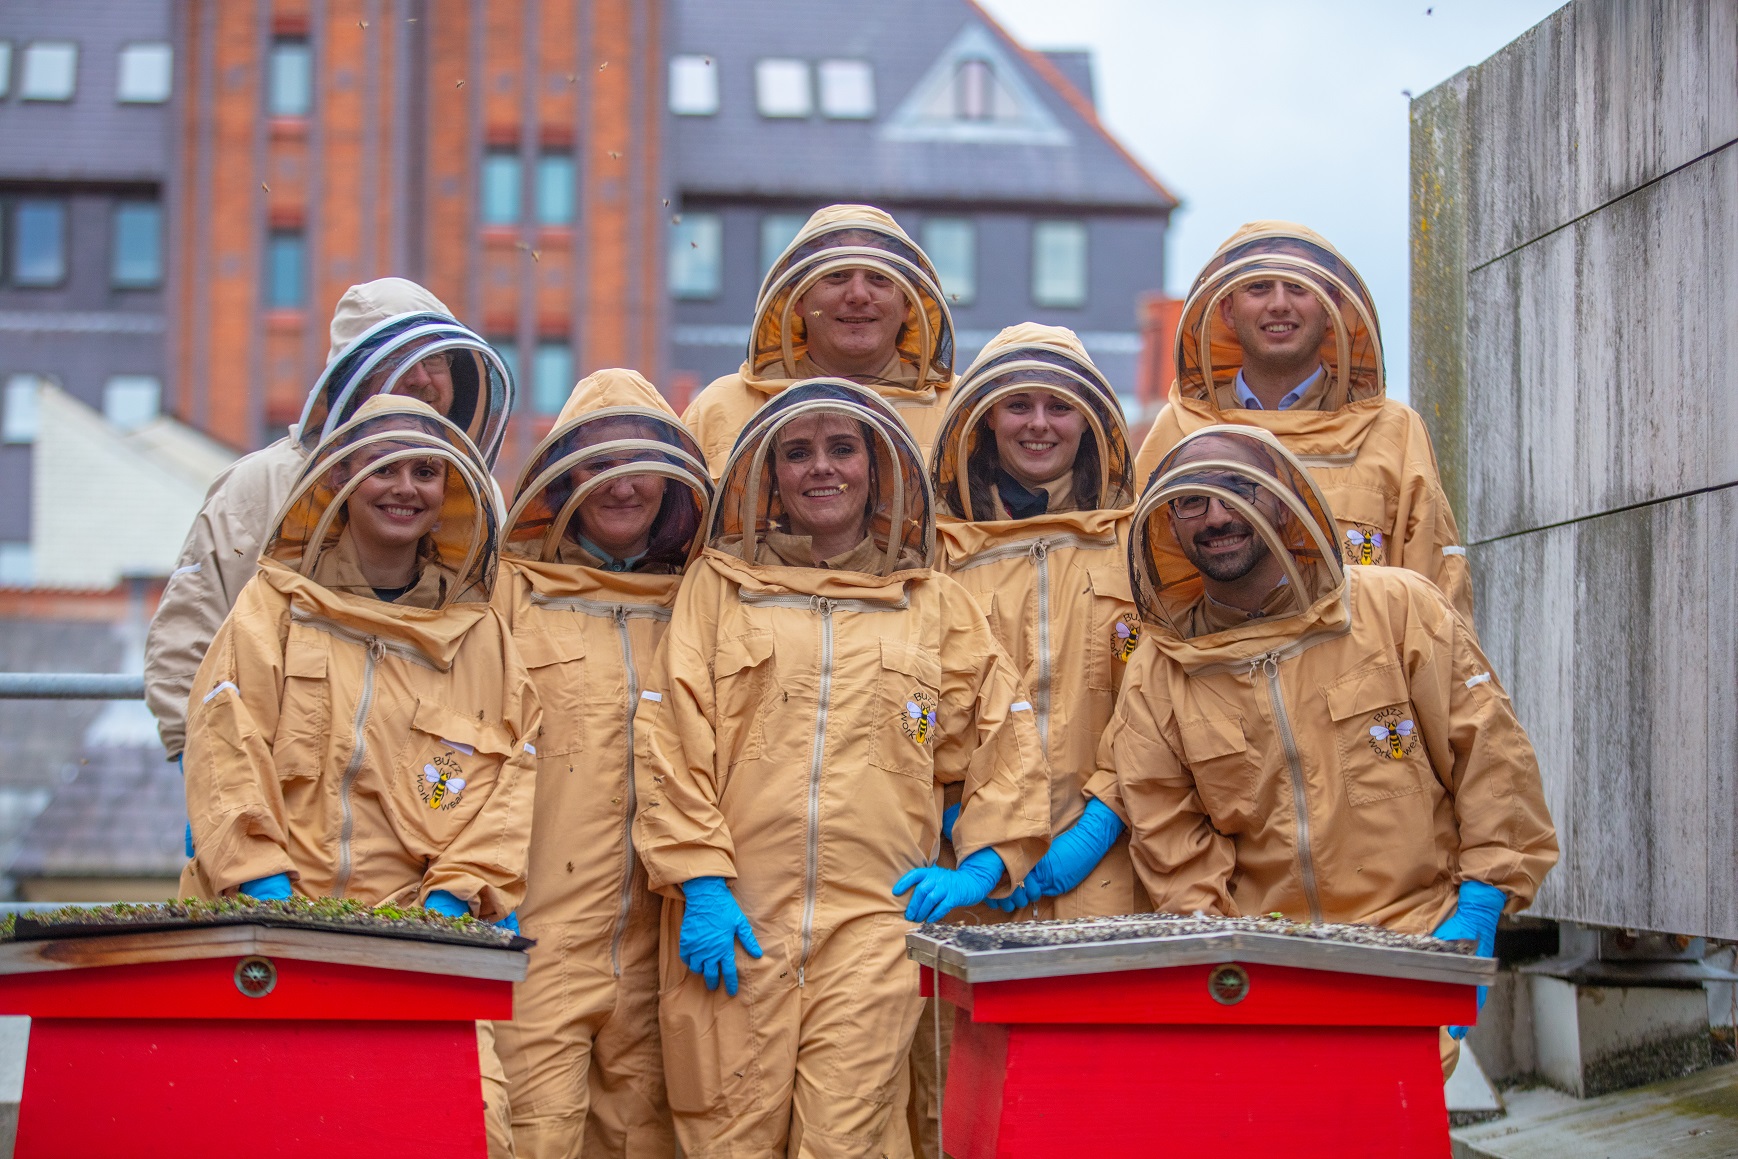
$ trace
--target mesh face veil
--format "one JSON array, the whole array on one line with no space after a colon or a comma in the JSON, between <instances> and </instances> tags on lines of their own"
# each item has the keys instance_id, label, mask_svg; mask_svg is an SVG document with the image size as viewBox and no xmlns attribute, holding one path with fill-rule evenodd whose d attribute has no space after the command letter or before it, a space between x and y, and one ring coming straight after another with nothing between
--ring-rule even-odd
<instances>
[{"instance_id":1,"label":"mesh face veil","mask_svg":"<svg viewBox=\"0 0 1738 1159\"><path fill-rule=\"evenodd\" d=\"M1207 426L1187 437L1162 459L1152 482L1134 510L1129 546L1131 582L1142 618L1170 629L1182 639L1201 634L1195 613L1206 596L1202 576L1180 547L1179 535L1195 532L1179 526L1177 507L1191 508L1190 498L1214 499L1249 524L1282 565L1289 598L1285 606L1268 612L1267 619L1304 613L1323 597L1341 591L1345 580L1332 514L1313 479L1269 432L1241 424Z\"/></svg>"},{"instance_id":2,"label":"mesh face veil","mask_svg":"<svg viewBox=\"0 0 1738 1159\"><path fill-rule=\"evenodd\" d=\"M954 339L952 322L937 275L923 251L898 233L890 218L868 207L846 206L818 213L771 267L759 291L747 362L756 375L796 378L798 362L807 354L806 326L795 305L812 286L834 271L865 268L886 276L906 298L908 313L897 342L900 357L917 368L917 386L946 381L952 374Z\"/></svg>"},{"instance_id":3,"label":"mesh face veil","mask_svg":"<svg viewBox=\"0 0 1738 1159\"><path fill-rule=\"evenodd\" d=\"M654 474L665 480L662 502L651 526L642 565L680 571L702 550L701 525L712 496L712 481L697 443L680 422L647 407L616 406L590 411L557 427L541 442L519 478L503 551L510 557L554 562L564 547L592 559L580 544L579 509L588 497L619 478Z\"/></svg>"},{"instance_id":4,"label":"mesh face veil","mask_svg":"<svg viewBox=\"0 0 1738 1159\"><path fill-rule=\"evenodd\" d=\"M804 380L777 395L757 412L736 441L719 484L707 533L707 544L754 564L778 562L764 550L767 533L791 531L788 513L779 493L775 470L778 435L794 420L817 415L837 416L853 423L862 431L870 458L864 527L881 554L877 575L935 564L935 531L933 501L920 453L908 429L889 405L871 389L839 378Z\"/></svg>"},{"instance_id":5,"label":"mesh face veil","mask_svg":"<svg viewBox=\"0 0 1738 1159\"><path fill-rule=\"evenodd\" d=\"M443 315L424 313L393 316L367 331L326 367L305 405L300 428L303 447L310 450L355 415L369 397L403 391L407 375L420 364L430 372L450 376L453 400L449 417L481 451L484 464L493 464L499 452L514 400L514 384L498 354L472 331Z\"/></svg>"},{"instance_id":6,"label":"mesh face veil","mask_svg":"<svg viewBox=\"0 0 1738 1159\"><path fill-rule=\"evenodd\" d=\"M1322 306L1329 320L1319 353L1330 382L1321 408L1332 409L1384 395L1385 387L1381 342L1373 302L1361 278L1339 255L1298 228L1268 223L1240 231L1211 259L1196 280L1184 307L1175 342L1179 392L1185 397L1209 402L1217 411L1224 404L1220 392L1229 392L1245 357L1236 335L1221 315L1220 304L1235 291L1254 282L1278 280L1300 286Z\"/></svg>"},{"instance_id":7,"label":"mesh face veil","mask_svg":"<svg viewBox=\"0 0 1738 1159\"><path fill-rule=\"evenodd\" d=\"M284 507L263 555L313 579L322 559L336 547L347 525L346 503L369 474L405 460L434 462L446 470L445 494L437 522L418 547L422 571L434 567L444 579L436 607L490 598L496 569L498 527L487 473L465 433L420 401L381 396L366 402L357 415L317 446Z\"/></svg>"},{"instance_id":8,"label":"mesh face veil","mask_svg":"<svg viewBox=\"0 0 1738 1159\"><path fill-rule=\"evenodd\" d=\"M941 514L969 521L994 519L988 494L996 475L996 441L987 421L992 407L1007 396L1041 389L1063 397L1085 416L1087 427L1076 455L1076 509L1128 507L1133 501L1133 469L1126 421L1113 389L1096 369L1062 348L1033 342L999 352L973 366L952 393L933 454L931 478ZM1083 480L1078 465L1095 463L1097 467Z\"/></svg>"}]
</instances>

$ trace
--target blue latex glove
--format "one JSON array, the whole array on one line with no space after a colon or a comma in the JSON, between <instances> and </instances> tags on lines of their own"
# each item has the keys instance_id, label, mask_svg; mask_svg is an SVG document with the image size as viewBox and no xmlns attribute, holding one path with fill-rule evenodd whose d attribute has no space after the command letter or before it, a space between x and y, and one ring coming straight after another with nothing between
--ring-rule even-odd
<instances>
[{"instance_id":1,"label":"blue latex glove","mask_svg":"<svg viewBox=\"0 0 1738 1159\"><path fill-rule=\"evenodd\" d=\"M908 920L927 922L941 921L952 908L973 905L983 901L1002 879L1006 868L999 855L989 847L974 852L954 870L932 865L907 871L891 890L895 898L911 891L912 897L904 914Z\"/></svg>"},{"instance_id":2,"label":"blue latex glove","mask_svg":"<svg viewBox=\"0 0 1738 1159\"><path fill-rule=\"evenodd\" d=\"M515 935L521 935L521 927L515 911L493 924L497 927L506 929Z\"/></svg>"},{"instance_id":3,"label":"blue latex glove","mask_svg":"<svg viewBox=\"0 0 1738 1159\"><path fill-rule=\"evenodd\" d=\"M291 881L287 873L280 872L264 878L244 882L238 888L239 893L263 901L279 901L291 899L293 893Z\"/></svg>"},{"instance_id":4,"label":"blue latex glove","mask_svg":"<svg viewBox=\"0 0 1738 1159\"><path fill-rule=\"evenodd\" d=\"M954 826L961 809L960 804L948 805L944 810L942 820L942 837L951 842L952 840Z\"/></svg>"},{"instance_id":5,"label":"blue latex glove","mask_svg":"<svg viewBox=\"0 0 1738 1159\"><path fill-rule=\"evenodd\" d=\"M447 890L436 890L431 892L423 904L425 908L452 918L469 916L471 912L469 905Z\"/></svg>"},{"instance_id":6,"label":"blue latex glove","mask_svg":"<svg viewBox=\"0 0 1738 1159\"><path fill-rule=\"evenodd\" d=\"M190 821L186 823L184 834L184 843L185 855L191 860L195 855L195 850ZM184 754L178 754L175 758L179 771L185 777L184 764Z\"/></svg>"},{"instance_id":7,"label":"blue latex glove","mask_svg":"<svg viewBox=\"0 0 1738 1159\"><path fill-rule=\"evenodd\" d=\"M1089 799L1085 810L1075 824L1054 839L1050 847L1025 880L1007 898L990 900L987 904L1010 914L1045 897L1060 896L1078 887L1099 863L1126 827L1112 810L1096 799Z\"/></svg>"},{"instance_id":8,"label":"blue latex glove","mask_svg":"<svg viewBox=\"0 0 1738 1159\"><path fill-rule=\"evenodd\" d=\"M735 947L738 940L751 957L758 959L763 955L750 926L723 877L700 877L681 883L686 903L679 938L679 956L691 971L703 977L709 990L716 990L721 978L729 995L735 996L739 987L735 959Z\"/></svg>"},{"instance_id":9,"label":"blue latex glove","mask_svg":"<svg viewBox=\"0 0 1738 1159\"><path fill-rule=\"evenodd\" d=\"M1434 937L1445 940L1475 940L1479 956L1489 957L1494 954L1494 943L1498 922L1506 903L1506 895L1502 890L1484 883L1469 880L1460 884L1457 910L1432 933ZM1470 1028L1466 1026L1449 1027L1450 1036L1456 1039L1464 1038ZM1481 1010L1487 995L1488 987L1480 986L1477 992L1477 1004Z\"/></svg>"}]
</instances>

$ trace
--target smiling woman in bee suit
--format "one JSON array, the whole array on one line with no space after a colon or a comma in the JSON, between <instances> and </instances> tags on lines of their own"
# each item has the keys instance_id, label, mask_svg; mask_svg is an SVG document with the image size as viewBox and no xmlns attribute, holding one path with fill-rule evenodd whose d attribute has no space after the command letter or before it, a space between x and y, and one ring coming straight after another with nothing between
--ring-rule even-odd
<instances>
[{"instance_id":1,"label":"smiling woman in bee suit","mask_svg":"<svg viewBox=\"0 0 1738 1159\"><path fill-rule=\"evenodd\" d=\"M540 724L536 695L503 621L488 601L496 570L497 516L481 459L465 434L417 400L377 396L315 448L267 542L258 572L243 590L198 670L188 721L186 791L196 855L182 874L181 896L344 897L370 904L418 905L498 923L509 918L524 893L535 772L531 739ZM491 1155L508 1154L505 1099L489 1086ZM485 1074L495 1061L483 1035Z\"/></svg>"},{"instance_id":2,"label":"smiling woman in bee suit","mask_svg":"<svg viewBox=\"0 0 1738 1159\"><path fill-rule=\"evenodd\" d=\"M1183 310L1176 337L1177 378L1136 459L1136 480L1143 486L1160 459L1186 435L1208 425L1237 422L1269 430L1312 472L1334 510L1345 563L1403 566L1432 580L1471 625L1473 601L1465 550L1439 477L1433 446L1417 412L1386 395L1381 341L1373 300L1359 275L1319 234L1289 222L1261 221L1245 225L1226 240L1197 277Z\"/></svg>"},{"instance_id":3,"label":"smiling woman in bee suit","mask_svg":"<svg viewBox=\"0 0 1738 1159\"><path fill-rule=\"evenodd\" d=\"M1130 823L1134 861L1158 911L1231 915L1282 913L1300 920L1371 923L1404 932L1475 938L1490 952L1499 913L1525 909L1558 853L1533 750L1467 624L1436 587L1408 569L1342 566L1332 510L1309 474L1270 433L1247 426L1217 426L1195 431L1166 456L1134 513L1129 547L1131 580L1148 633L1131 663L1088 790Z\"/></svg>"},{"instance_id":4,"label":"smiling woman in bee suit","mask_svg":"<svg viewBox=\"0 0 1738 1159\"><path fill-rule=\"evenodd\" d=\"M721 474L737 434L762 405L799 380L832 375L872 387L908 424L922 454L927 457L953 377L954 336L952 322L938 278L927 256L886 211L864 205L841 204L817 210L768 272L757 297L747 357L738 372L715 380L693 400L682 418L701 443L715 477Z\"/></svg>"},{"instance_id":5,"label":"smiling woman in bee suit","mask_svg":"<svg viewBox=\"0 0 1738 1159\"><path fill-rule=\"evenodd\" d=\"M188 698L195 673L222 621L253 574L272 523L315 447L374 393L391 393L423 400L464 429L492 465L501 443L512 402L512 384L498 357L481 339L455 321L444 304L423 287L404 279L386 278L348 288L331 319L328 364L308 396L300 423L283 438L238 460L213 482L171 574L146 638L145 694L170 760L182 754Z\"/></svg>"},{"instance_id":6,"label":"smiling woman in bee suit","mask_svg":"<svg viewBox=\"0 0 1738 1159\"><path fill-rule=\"evenodd\" d=\"M709 520L708 548L684 584L660 658L642 693L636 725L639 807L633 834L653 888L665 895L660 1013L670 1102L684 1155L866 1156L878 1153L919 1010L916 969L905 959L903 940L913 920L933 920L1024 878L1049 836L1049 808L1033 713L975 601L954 581L935 571L931 496L916 447L903 423L872 390L836 379L794 385L760 411L736 441ZM943 788L958 783L962 807L953 830L960 869L937 868Z\"/></svg>"},{"instance_id":7,"label":"smiling woman in bee suit","mask_svg":"<svg viewBox=\"0 0 1738 1159\"><path fill-rule=\"evenodd\" d=\"M554 427L531 456L519 480L506 534L496 604L506 616L544 708L527 893L519 912L526 935L536 939L528 975L515 989L514 1020L496 1024L497 1046L508 1076L516 1153L520 1158L673 1155L674 1148L657 1026L659 904L633 854L629 830L634 815L633 720L641 684L669 622L683 573L700 549L701 522L713 485L697 446L653 385L631 369L598 371L577 384Z\"/></svg>"}]
</instances>

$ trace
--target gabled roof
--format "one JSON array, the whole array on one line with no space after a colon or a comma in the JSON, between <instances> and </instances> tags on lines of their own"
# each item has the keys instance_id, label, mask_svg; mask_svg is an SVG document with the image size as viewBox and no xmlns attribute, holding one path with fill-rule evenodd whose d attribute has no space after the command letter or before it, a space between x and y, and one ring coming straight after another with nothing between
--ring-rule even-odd
<instances>
[{"instance_id":1,"label":"gabled roof","mask_svg":"<svg viewBox=\"0 0 1738 1159\"><path fill-rule=\"evenodd\" d=\"M869 5L819 7L810 0L758 0L754 3L679 0L673 5L669 53L709 56L718 70L720 109L710 116L671 116L669 151L675 186L686 195L745 196L809 201L849 199L873 202L943 200L1071 205L1165 213L1179 201L1113 138L1098 120L1089 99L1044 56L1021 47L972 0L881 0ZM755 63L769 58L867 61L873 69L876 112L869 119L829 119L817 109L807 118L764 118L757 112ZM984 60L991 67L994 116L969 123L946 116L956 70L964 59Z\"/></svg>"}]
</instances>

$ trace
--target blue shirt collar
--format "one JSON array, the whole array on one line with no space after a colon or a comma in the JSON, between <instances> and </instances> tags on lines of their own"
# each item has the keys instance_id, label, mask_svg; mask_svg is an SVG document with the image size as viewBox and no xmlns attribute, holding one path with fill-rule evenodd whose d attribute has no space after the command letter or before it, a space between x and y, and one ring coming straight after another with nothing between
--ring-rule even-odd
<instances>
[{"instance_id":1,"label":"blue shirt collar","mask_svg":"<svg viewBox=\"0 0 1738 1159\"><path fill-rule=\"evenodd\" d=\"M604 570L612 572L628 572L634 570L637 565L646 558L649 550L625 559L618 559L610 553L595 544L581 533L578 537L580 546L588 553L601 562Z\"/></svg>"},{"instance_id":2,"label":"blue shirt collar","mask_svg":"<svg viewBox=\"0 0 1738 1159\"><path fill-rule=\"evenodd\" d=\"M1325 373L1325 368L1319 365L1315 372L1305 380L1284 395L1279 402L1278 409L1283 410L1292 408L1302 397ZM1240 369L1234 381L1234 389L1239 405L1245 409L1261 410L1266 409L1249 388Z\"/></svg>"}]
</instances>

